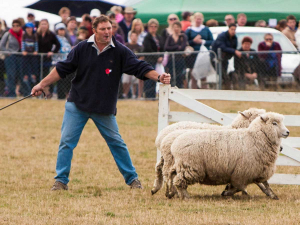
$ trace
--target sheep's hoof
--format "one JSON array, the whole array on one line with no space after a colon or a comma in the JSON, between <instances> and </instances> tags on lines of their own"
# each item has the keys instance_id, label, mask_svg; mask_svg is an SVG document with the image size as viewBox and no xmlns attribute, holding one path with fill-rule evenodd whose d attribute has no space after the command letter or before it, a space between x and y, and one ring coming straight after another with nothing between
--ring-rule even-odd
<instances>
[{"instance_id":1,"label":"sheep's hoof","mask_svg":"<svg viewBox=\"0 0 300 225\"><path fill-rule=\"evenodd\" d=\"M153 195L158 192L156 191L158 190L153 189L151 191L152 196Z\"/></svg>"},{"instance_id":2,"label":"sheep's hoof","mask_svg":"<svg viewBox=\"0 0 300 225\"><path fill-rule=\"evenodd\" d=\"M232 194L227 191L223 191L221 195L224 196L232 196Z\"/></svg>"},{"instance_id":3,"label":"sheep's hoof","mask_svg":"<svg viewBox=\"0 0 300 225\"><path fill-rule=\"evenodd\" d=\"M272 200L279 200L279 199L276 195L270 198L274 199Z\"/></svg>"}]
</instances>

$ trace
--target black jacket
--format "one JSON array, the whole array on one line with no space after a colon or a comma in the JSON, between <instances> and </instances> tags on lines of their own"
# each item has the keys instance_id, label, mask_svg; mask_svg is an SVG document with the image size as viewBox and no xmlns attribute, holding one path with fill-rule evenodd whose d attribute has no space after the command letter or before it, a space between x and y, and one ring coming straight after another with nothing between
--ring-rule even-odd
<instances>
[{"instance_id":1,"label":"black jacket","mask_svg":"<svg viewBox=\"0 0 300 225\"><path fill-rule=\"evenodd\" d=\"M236 34L234 37L230 38L228 31L227 31L218 35L217 39L213 42L212 46L212 50L217 54L218 54L218 48L221 48L222 52L222 58L226 60L230 59L235 53L235 51L237 47L237 39Z\"/></svg>"}]
</instances>

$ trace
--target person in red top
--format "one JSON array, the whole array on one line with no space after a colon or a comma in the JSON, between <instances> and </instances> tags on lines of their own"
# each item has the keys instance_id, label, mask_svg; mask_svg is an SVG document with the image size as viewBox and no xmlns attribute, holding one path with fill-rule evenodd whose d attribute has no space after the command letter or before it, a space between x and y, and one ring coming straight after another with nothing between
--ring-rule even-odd
<instances>
[{"instance_id":1,"label":"person in red top","mask_svg":"<svg viewBox=\"0 0 300 225\"><path fill-rule=\"evenodd\" d=\"M190 18L192 14L192 13L187 11L182 13L182 18L183 20L181 22L182 31L185 32L187 28L191 26L191 20Z\"/></svg>"}]
</instances>

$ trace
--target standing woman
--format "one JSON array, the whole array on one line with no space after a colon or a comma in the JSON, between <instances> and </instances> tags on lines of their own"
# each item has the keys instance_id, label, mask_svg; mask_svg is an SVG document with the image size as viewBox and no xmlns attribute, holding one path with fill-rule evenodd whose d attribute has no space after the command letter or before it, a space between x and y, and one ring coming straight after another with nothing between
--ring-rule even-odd
<instances>
[{"instance_id":1,"label":"standing woman","mask_svg":"<svg viewBox=\"0 0 300 225\"><path fill-rule=\"evenodd\" d=\"M132 23L131 31L129 31L128 36L128 43L130 43L131 42L130 37L131 33L134 32L138 34L138 39L137 44L141 46L142 46L144 39L147 34L148 33L144 31L143 23L142 23L141 19L137 18L138 19L134 19Z\"/></svg>"},{"instance_id":2,"label":"standing woman","mask_svg":"<svg viewBox=\"0 0 300 225\"><path fill-rule=\"evenodd\" d=\"M49 72L50 68L52 65L52 57L53 53L57 53L60 49L61 46L55 34L49 30L49 23L47 19L42 19L40 22L37 32L38 41L39 53L46 53L48 54L43 56L43 68L42 72L41 79L45 77ZM53 87L54 86L50 86L50 92L48 97L52 97ZM39 78L38 81L39 83Z\"/></svg>"},{"instance_id":3,"label":"standing woman","mask_svg":"<svg viewBox=\"0 0 300 225\"><path fill-rule=\"evenodd\" d=\"M168 17L167 21L168 23L168 27L163 30L161 36L161 44L159 44L163 47L164 47L167 37L173 33L172 26L174 22L179 21L179 19L177 15L175 14L170 14ZM164 51L164 49L160 50L163 51Z\"/></svg>"},{"instance_id":4,"label":"standing woman","mask_svg":"<svg viewBox=\"0 0 300 225\"><path fill-rule=\"evenodd\" d=\"M199 51L201 46L202 45L203 45L209 50L211 45L213 41L213 36L209 29L209 28L204 25L203 26L204 18L203 13L197 12L193 15L192 24L192 26L187 29L186 33L188 40L189 45L193 47L195 51ZM192 54L188 61L187 62L187 67L190 68L190 74L191 74L195 61L197 57L197 54ZM197 88L197 80L192 76L190 76L192 81L192 88L195 89ZM203 78L202 77L201 82L205 82L207 78Z\"/></svg>"},{"instance_id":5,"label":"standing woman","mask_svg":"<svg viewBox=\"0 0 300 225\"><path fill-rule=\"evenodd\" d=\"M144 39L144 40L143 44L144 48L143 52L160 52L162 48L161 49L160 42L160 36L157 35L158 25L159 27L159 22L155 19L150 19L148 22L148 33ZM155 98L156 96L156 82L152 80L149 79L144 81L144 87L145 97L148 98ZM157 55L152 55L150 56L145 56L145 61L151 64L154 68L156 67L156 63L161 63L163 59L163 58Z\"/></svg>"},{"instance_id":6,"label":"standing woman","mask_svg":"<svg viewBox=\"0 0 300 225\"><path fill-rule=\"evenodd\" d=\"M179 21L175 21L172 26L173 30L173 34L168 36L164 47L165 51L173 52L178 51L184 51L187 45L187 38L185 34L181 32L181 28L182 28L181 24ZM185 63L182 54L175 54L175 66L174 64L175 70L176 85L178 88L182 88L184 80L185 74L184 72L185 68ZM170 56L168 62L167 66L170 74L174 75L173 66L173 61L171 57Z\"/></svg>"}]
</instances>

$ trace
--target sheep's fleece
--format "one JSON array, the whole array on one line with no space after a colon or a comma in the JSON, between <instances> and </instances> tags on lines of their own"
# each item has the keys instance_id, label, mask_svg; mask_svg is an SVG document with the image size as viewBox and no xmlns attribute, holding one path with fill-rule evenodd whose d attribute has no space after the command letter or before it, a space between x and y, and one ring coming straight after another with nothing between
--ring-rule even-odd
<instances>
[{"instance_id":1,"label":"sheep's fleece","mask_svg":"<svg viewBox=\"0 0 300 225\"><path fill-rule=\"evenodd\" d=\"M169 175L178 192L179 196L183 199L189 197L186 190L189 185L196 183L211 185L219 185L231 183L232 186L230 190L226 191L224 195L232 195L241 190L245 190L248 184L266 182L274 173L276 168L275 163L280 150L281 138L286 138L290 133L283 123L283 115L269 112L259 116L250 124L249 128L241 129L217 130L197 130L189 131L179 136L173 143L171 147L171 152L174 158L175 163Z\"/></svg>"}]
</instances>

